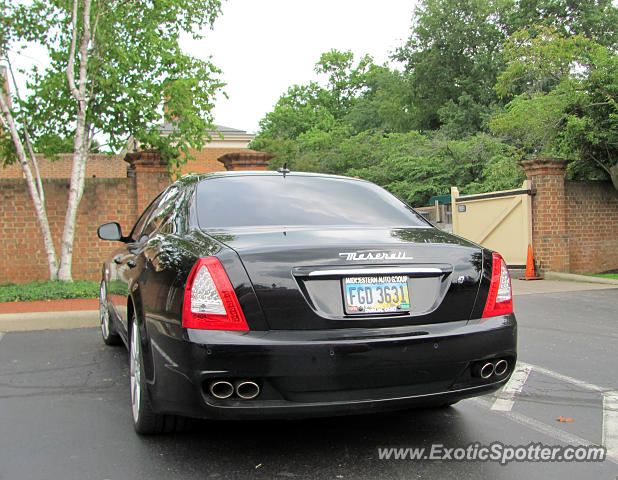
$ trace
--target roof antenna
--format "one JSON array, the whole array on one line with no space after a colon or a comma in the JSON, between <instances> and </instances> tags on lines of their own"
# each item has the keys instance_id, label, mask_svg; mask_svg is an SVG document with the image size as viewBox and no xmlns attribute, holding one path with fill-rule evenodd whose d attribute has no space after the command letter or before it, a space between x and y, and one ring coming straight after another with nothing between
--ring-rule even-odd
<instances>
[{"instance_id":1,"label":"roof antenna","mask_svg":"<svg viewBox=\"0 0 618 480\"><path fill-rule=\"evenodd\" d=\"M289 173L290 173L290 171L287 167L287 162L288 161L284 162L283 166L278 169L277 171L280 173L282 173L284 178L285 178L286 174Z\"/></svg>"}]
</instances>

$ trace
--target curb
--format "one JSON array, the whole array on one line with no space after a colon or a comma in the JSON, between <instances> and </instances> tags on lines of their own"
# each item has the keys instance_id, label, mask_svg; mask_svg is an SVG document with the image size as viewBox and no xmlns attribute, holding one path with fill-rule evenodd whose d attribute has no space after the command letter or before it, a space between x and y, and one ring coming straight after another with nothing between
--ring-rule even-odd
<instances>
[{"instance_id":1,"label":"curb","mask_svg":"<svg viewBox=\"0 0 618 480\"><path fill-rule=\"evenodd\" d=\"M613 285L618 285L618 280L607 278L594 277L583 275L566 273L547 271L542 273L546 279L560 280L582 282Z\"/></svg>"},{"instance_id":2,"label":"curb","mask_svg":"<svg viewBox=\"0 0 618 480\"><path fill-rule=\"evenodd\" d=\"M42 330L71 329L76 328L98 327L100 323L99 314L99 310L84 310L80 311L48 312L14 313L4 314L0 315L0 332L12 332Z\"/></svg>"}]
</instances>

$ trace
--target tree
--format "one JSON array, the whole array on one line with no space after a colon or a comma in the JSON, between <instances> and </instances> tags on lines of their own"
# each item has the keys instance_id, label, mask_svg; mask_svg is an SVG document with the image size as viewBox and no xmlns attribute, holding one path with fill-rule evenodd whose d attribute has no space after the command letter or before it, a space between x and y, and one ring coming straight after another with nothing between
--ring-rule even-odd
<instances>
[{"instance_id":1,"label":"tree","mask_svg":"<svg viewBox=\"0 0 618 480\"><path fill-rule=\"evenodd\" d=\"M452 185L457 185L469 192L481 192L490 189L508 189L521 185L524 172L516 165L512 148L489 135L478 134L455 140L443 131L420 133L413 130L416 113L411 101L409 76L387 67L360 63L356 69L351 54L332 51L323 56L315 72L330 75L324 87L314 81L305 86L294 85L282 96L273 111L266 114L261 123L261 131L250 147L278 155L270 164L270 168L277 168L286 162L291 169L357 176L370 180L388 189L410 203L418 205L426 202L431 195L449 192Z\"/></svg>"},{"instance_id":2,"label":"tree","mask_svg":"<svg viewBox=\"0 0 618 480\"><path fill-rule=\"evenodd\" d=\"M333 140L351 129L343 121L367 89L367 78L377 67L373 63L371 57L365 56L355 65L353 53L332 50L321 55L320 61L315 65L316 74L329 76L323 87L316 80L306 85L294 85L279 99L273 111L266 114L260 122L260 132L251 144L252 148L275 154L276 158L271 162L270 167L275 168L285 163L296 169L315 170L319 168L315 154L319 149L331 144Z\"/></svg>"},{"instance_id":3,"label":"tree","mask_svg":"<svg viewBox=\"0 0 618 480\"><path fill-rule=\"evenodd\" d=\"M580 35L564 37L555 28L539 27L535 37L525 30L514 33L504 49L508 62L508 67L498 80L496 90L503 97L512 97L504 113L495 116L491 122L491 128L496 133L504 135L507 140L519 148L522 156L547 155L556 155L575 160L569 170L594 178L599 169L611 179L618 190L618 59L614 51ZM513 92L522 92L512 98Z\"/></svg>"},{"instance_id":4,"label":"tree","mask_svg":"<svg viewBox=\"0 0 618 480\"><path fill-rule=\"evenodd\" d=\"M498 21L498 3L481 0L421 0L415 9L412 34L406 44L396 52L394 58L404 63L409 76L415 110L417 117L415 128L423 131L439 129L445 123L456 123L451 129L455 136L460 137L481 130L486 119L483 113L499 100L492 88L503 67L501 56L501 44L506 37ZM466 108L474 115L461 115L455 111Z\"/></svg>"},{"instance_id":5,"label":"tree","mask_svg":"<svg viewBox=\"0 0 618 480\"><path fill-rule=\"evenodd\" d=\"M499 0L490 2L483 0L422 0L415 8L412 33L406 44L397 51L393 58L402 62L409 77L412 110L416 116L415 128L425 131L441 129L449 138L460 139L480 131L488 132L488 120L506 104L504 97L498 97L493 87L506 66L503 56L503 44L511 33L526 29L532 39L545 28L554 29L563 36L578 35L615 50L618 46L618 10L610 0Z\"/></svg>"},{"instance_id":6,"label":"tree","mask_svg":"<svg viewBox=\"0 0 618 480\"><path fill-rule=\"evenodd\" d=\"M409 76L397 70L392 70L384 66L374 66L366 75L364 81L366 87L358 99L351 107L343 120L357 131L378 131L403 133L413 129L418 114L413 106Z\"/></svg>"},{"instance_id":7,"label":"tree","mask_svg":"<svg viewBox=\"0 0 618 480\"><path fill-rule=\"evenodd\" d=\"M9 0L0 0L0 14L3 18L3 26L0 30L0 52L8 63L11 50L32 43L42 44L49 52L50 66L41 72L35 69L30 73L28 86L30 93L27 98L13 97L14 105L12 109L2 94L2 125L11 138L12 148L4 140L2 155L5 161L19 161L23 169L42 231L52 279L70 280L76 213L83 191L87 154L94 147L96 135L105 138L107 149L119 150L131 135L138 143L158 149L172 167L187 158L189 148L200 148L206 139L203 132L212 127L212 97L223 85L215 78L218 71L213 64L182 53L179 42L180 34L187 32L198 38L200 29L211 26L220 11L220 0L168 0L153 2L138 0L127 2L119 0L37 0L22 3ZM73 162L68 204L61 243L61 255L58 263L48 230L42 187L30 165L35 165L32 144L41 145L44 137L62 139L73 138ZM169 135L163 136L160 129L163 102L176 127ZM63 142L49 142L49 147ZM49 155L55 152L44 149Z\"/></svg>"},{"instance_id":8,"label":"tree","mask_svg":"<svg viewBox=\"0 0 618 480\"><path fill-rule=\"evenodd\" d=\"M380 185L412 205L425 205L432 195L450 193L450 186L457 185L467 193L477 193L514 188L520 186L525 176L523 172L515 163L512 148L496 139L481 133L463 140L453 140L441 135L424 135L417 132L410 132L403 134L375 135L360 134L345 141L339 148L340 155L348 160L342 162L348 169L339 173L364 178Z\"/></svg>"},{"instance_id":9,"label":"tree","mask_svg":"<svg viewBox=\"0 0 618 480\"><path fill-rule=\"evenodd\" d=\"M508 36L520 30L527 30L532 37L536 36L541 27L547 27L554 30L563 37L577 35L591 39L601 45L615 49L618 45L618 9L611 0L503 0L499 9L500 15L500 23Z\"/></svg>"}]
</instances>

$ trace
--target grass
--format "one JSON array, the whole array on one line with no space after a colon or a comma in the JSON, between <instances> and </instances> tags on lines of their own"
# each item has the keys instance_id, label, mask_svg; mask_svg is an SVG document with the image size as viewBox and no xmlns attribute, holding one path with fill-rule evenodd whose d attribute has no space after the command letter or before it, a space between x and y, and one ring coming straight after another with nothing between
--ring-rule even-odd
<instances>
[{"instance_id":1,"label":"grass","mask_svg":"<svg viewBox=\"0 0 618 480\"><path fill-rule=\"evenodd\" d=\"M586 274L587 276L591 276L596 277L613 279L618 280L618 273L604 273L600 274Z\"/></svg>"},{"instance_id":2,"label":"grass","mask_svg":"<svg viewBox=\"0 0 618 480\"><path fill-rule=\"evenodd\" d=\"M98 298L100 285L98 282L82 280L72 282L58 281L51 281L46 281L33 282L22 284L6 284L0 285L0 302L27 301L66 299L87 298Z\"/></svg>"}]
</instances>

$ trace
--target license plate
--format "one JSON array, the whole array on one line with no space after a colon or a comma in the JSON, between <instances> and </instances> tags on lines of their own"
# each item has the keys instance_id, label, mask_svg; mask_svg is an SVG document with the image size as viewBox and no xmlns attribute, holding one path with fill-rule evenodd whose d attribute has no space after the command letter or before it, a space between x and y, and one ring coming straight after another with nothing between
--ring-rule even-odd
<instances>
[{"instance_id":1,"label":"license plate","mask_svg":"<svg viewBox=\"0 0 618 480\"><path fill-rule=\"evenodd\" d=\"M343 284L345 300L345 309L347 314L358 314L377 313L398 312L409 311L410 307L410 303L408 289L408 280L407 276L388 275L386 276L369 276L349 277L343 278Z\"/></svg>"}]
</instances>

